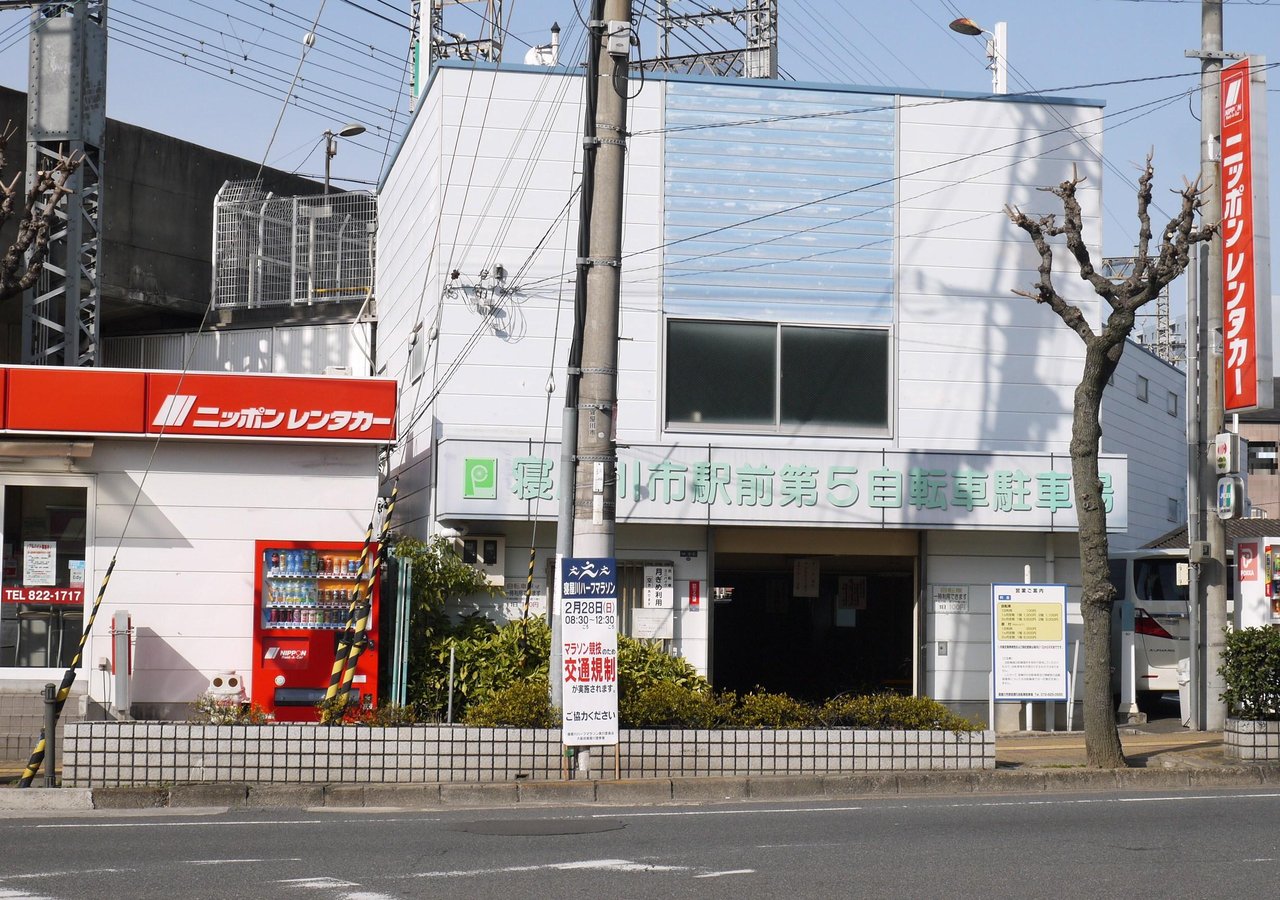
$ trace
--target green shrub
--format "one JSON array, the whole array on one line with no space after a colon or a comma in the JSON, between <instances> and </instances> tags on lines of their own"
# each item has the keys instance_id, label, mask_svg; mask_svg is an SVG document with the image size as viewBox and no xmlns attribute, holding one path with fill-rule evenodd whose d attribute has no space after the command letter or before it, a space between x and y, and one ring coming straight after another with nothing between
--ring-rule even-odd
<instances>
[{"instance_id":1,"label":"green shrub","mask_svg":"<svg viewBox=\"0 0 1280 900\"><path fill-rule=\"evenodd\" d=\"M1280 719L1280 631L1267 627L1252 627L1227 632L1222 664L1217 671L1227 686L1220 698L1227 703L1229 715L1245 719Z\"/></svg>"},{"instance_id":2,"label":"green shrub","mask_svg":"<svg viewBox=\"0 0 1280 900\"><path fill-rule=\"evenodd\" d=\"M471 702L467 707L464 720L467 725L486 727L551 728L560 726L560 712L550 705L548 684L545 678L531 678L526 680L518 681L491 692L482 700Z\"/></svg>"},{"instance_id":3,"label":"green shrub","mask_svg":"<svg viewBox=\"0 0 1280 900\"><path fill-rule=\"evenodd\" d=\"M661 641L650 641L619 635L618 644L618 670L620 695L625 695L629 692L658 684L675 684L700 690L708 689L708 683L687 660L671 655L663 649Z\"/></svg>"},{"instance_id":4,"label":"green shrub","mask_svg":"<svg viewBox=\"0 0 1280 900\"><path fill-rule=\"evenodd\" d=\"M817 720L829 727L843 727L888 730L944 730L957 732L978 731L981 727L958 715L931 698L906 696L892 693L880 693L865 695L843 695L827 700L817 712Z\"/></svg>"},{"instance_id":5,"label":"green shrub","mask_svg":"<svg viewBox=\"0 0 1280 900\"><path fill-rule=\"evenodd\" d=\"M813 725L816 720L815 710L809 705L786 694L768 692L758 687L738 699L733 709L730 727L751 728L800 728Z\"/></svg>"},{"instance_id":6,"label":"green shrub","mask_svg":"<svg viewBox=\"0 0 1280 900\"><path fill-rule=\"evenodd\" d=\"M228 698L210 693L206 693L199 696L193 704L188 721L195 724L236 725L253 725L268 724L272 722L272 717L261 707L244 702L236 698Z\"/></svg>"},{"instance_id":7,"label":"green shrub","mask_svg":"<svg viewBox=\"0 0 1280 900\"><path fill-rule=\"evenodd\" d=\"M721 727L730 719L732 696L726 701L723 695L716 695L703 685L684 685L674 682L657 682L638 688L633 688L619 696L619 724L624 728L710 728Z\"/></svg>"},{"instance_id":8,"label":"green shrub","mask_svg":"<svg viewBox=\"0 0 1280 900\"><path fill-rule=\"evenodd\" d=\"M549 661L550 631L544 620L537 618L513 621L499 628L479 615L466 617L457 623L443 626L430 643L422 665L411 685L411 698L425 719L441 721L445 718L449 695L449 664L450 648L454 650L453 706L455 722L464 718L469 704L483 701L496 691L533 677L540 677L545 681Z\"/></svg>"}]
</instances>

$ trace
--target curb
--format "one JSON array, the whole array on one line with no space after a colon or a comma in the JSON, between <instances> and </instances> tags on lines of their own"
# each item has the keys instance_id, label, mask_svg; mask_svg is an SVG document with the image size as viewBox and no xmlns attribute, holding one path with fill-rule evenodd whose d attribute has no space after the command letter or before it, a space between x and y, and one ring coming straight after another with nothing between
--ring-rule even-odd
<instances>
[{"instance_id":1,"label":"curb","mask_svg":"<svg viewBox=\"0 0 1280 900\"><path fill-rule=\"evenodd\" d=\"M1280 786L1280 764L1250 764L1191 768L1131 768L1118 770L1034 768L941 772L869 772L856 774L659 778L650 779L418 784L186 784L169 787L111 787L71 789L0 790L0 812L213 807L233 809L372 808L433 809L498 808L518 806L651 805L681 802L767 801L936 795L1179 790Z\"/></svg>"}]
</instances>

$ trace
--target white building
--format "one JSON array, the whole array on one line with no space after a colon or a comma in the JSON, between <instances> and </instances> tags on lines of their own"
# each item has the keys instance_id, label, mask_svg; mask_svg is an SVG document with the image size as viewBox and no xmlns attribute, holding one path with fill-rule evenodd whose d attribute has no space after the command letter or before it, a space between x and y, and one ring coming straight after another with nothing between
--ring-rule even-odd
<instances>
[{"instance_id":1,"label":"white building","mask_svg":"<svg viewBox=\"0 0 1280 900\"><path fill-rule=\"evenodd\" d=\"M1078 635L1079 566L1068 452L1072 399L1083 356L1079 339L1047 309L1011 292L1034 283L1038 257L1002 211L1005 203L1049 213L1057 200L1036 190L1080 172L1088 242L1100 245L1102 107L1098 101L980 97L648 74L630 84L618 383L617 545L628 631L662 638L722 688L764 687L815 696L884 685L910 689L985 720L992 658L991 584L1031 580L1068 585L1072 642ZM555 541L565 363L572 326L584 79L576 71L504 65L500 70L446 62L437 68L380 190L378 268L380 373L400 380L400 525L425 533L445 527L462 531L505 579L509 594L495 614L518 615L530 565L542 610ZM1125 440L1170 442L1169 459L1185 459L1180 416L1164 413L1164 380L1145 371L1158 411L1141 432L1108 436L1109 524L1121 542L1138 544L1167 530L1168 499L1185 490L1139 476ZM637 611L645 565L674 569L674 611ZM1059 287L1096 315L1093 293L1064 262ZM997 712L997 727L1017 727L1018 704ZM1109 402L1108 416L1132 419L1123 401Z\"/></svg>"}]
</instances>

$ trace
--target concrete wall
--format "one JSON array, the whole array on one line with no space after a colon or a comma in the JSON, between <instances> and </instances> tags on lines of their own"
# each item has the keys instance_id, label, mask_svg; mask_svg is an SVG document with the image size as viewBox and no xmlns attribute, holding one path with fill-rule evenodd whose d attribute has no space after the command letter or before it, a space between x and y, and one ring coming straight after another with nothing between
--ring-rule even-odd
<instances>
[{"instance_id":1,"label":"concrete wall","mask_svg":"<svg viewBox=\"0 0 1280 900\"><path fill-rule=\"evenodd\" d=\"M177 327L196 327L210 299L213 197L226 180L255 178L259 163L228 155L157 132L109 119L103 156L102 325L104 336ZM8 179L25 166L26 93L0 87L0 122L13 122L20 130L9 142L3 178ZM0 309L0 362L19 362L21 303L14 301ZM319 184L272 169L261 172L268 189L287 194L318 193ZM7 247L16 232L12 224L0 231L0 239Z\"/></svg>"}]
</instances>

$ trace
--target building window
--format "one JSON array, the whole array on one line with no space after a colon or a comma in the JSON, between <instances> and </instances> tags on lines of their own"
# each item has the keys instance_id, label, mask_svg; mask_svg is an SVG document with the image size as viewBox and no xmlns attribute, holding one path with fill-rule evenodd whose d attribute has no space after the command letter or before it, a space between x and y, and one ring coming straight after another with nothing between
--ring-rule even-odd
<instances>
[{"instance_id":1,"label":"building window","mask_svg":"<svg viewBox=\"0 0 1280 900\"><path fill-rule=\"evenodd\" d=\"M668 322L666 400L667 425L766 431L791 431L803 428L884 433L888 430L889 348L888 330L781 325L773 323L744 323L673 319Z\"/></svg>"},{"instance_id":2,"label":"building window","mask_svg":"<svg viewBox=\"0 0 1280 900\"><path fill-rule=\"evenodd\" d=\"M1177 394L1170 390L1167 394L1167 413L1172 416L1176 416L1178 413L1178 405L1179 399Z\"/></svg>"},{"instance_id":3,"label":"building window","mask_svg":"<svg viewBox=\"0 0 1280 900\"><path fill-rule=\"evenodd\" d=\"M3 602L0 607L0 665L22 668L65 668L79 651L85 608L88 491L85 487L6 484L0 494L3 520Z\"/></svg>"},{"instance_id":4,"label":"building window","mask_svg":"<svg viewBox=\"0 0 1280 900\"><path fill-rule=\"evenodd\" d=\"M1139 400L1143 402L1148 402L1148 379L1143 376L1137 376L1137 390L1136 395Z\"/></svg>"},{"instance_id":5,"label":"building window","mask_svg":"<svg viewBox=\"0 0 1280 900\"><path fill-rule=\"evenodd\" d=\"M1168 521L1173 522L1177 522L1181 520L1181 503L1179 499L1175 498L1168 498Z\"/></svg>"},{"instance_id":6,"label":"building window","mask_svg":"<svg viewBox=\"0 0 1280 900\"><path fill-rule=\"evenodd\" d=\"M426 355L426 341L422 332L422 324L420 321L410 334L409 374L409 383L415 383L421 379L425 373Z\"/></svg>"}]
</instances>

